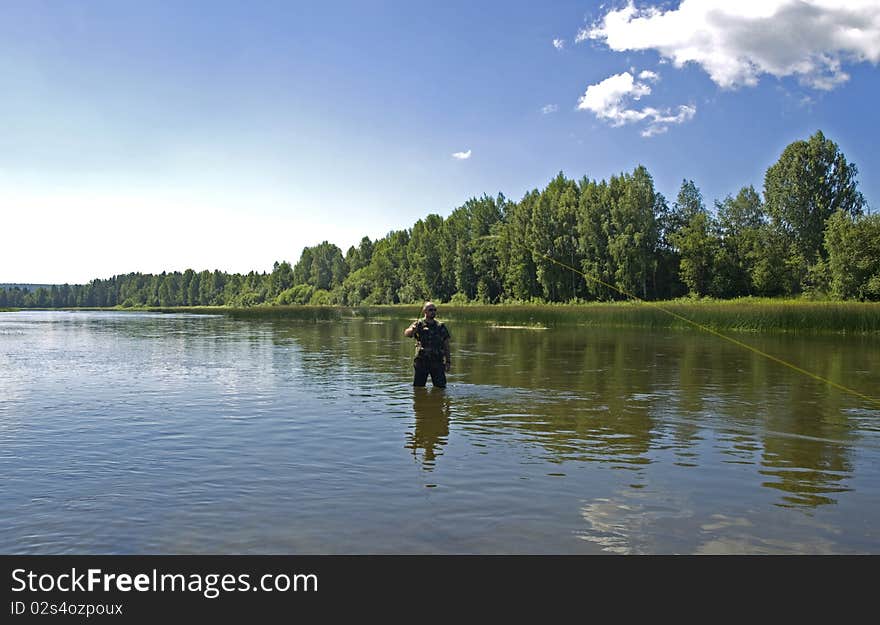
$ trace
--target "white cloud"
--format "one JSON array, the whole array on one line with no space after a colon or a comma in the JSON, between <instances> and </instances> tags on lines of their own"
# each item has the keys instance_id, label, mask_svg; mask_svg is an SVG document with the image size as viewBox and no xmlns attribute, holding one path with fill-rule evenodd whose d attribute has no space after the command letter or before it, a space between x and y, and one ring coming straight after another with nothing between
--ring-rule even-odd
<instances>
[{"instance_id":1,"label":"white cloud","mask_svg":"<svg viewBox=\"0 0 880 625\"><path fill-rule=\"evenodd\" d=\"M590 39L603 41L614 51L654 50L677 67L690 63L699 64L722 89L756 85L763 73L778 77L795 76L803 83L817 89L830 90L850 78L843 68L844 63L869 61L876 64L880 61L880 0L740 0L734 3L723 0L683 0L677 9L665 10L652 6L638 10L631 1L625 8L609 11L590 28L579 31L576 41Z\"/></svg>"},{"instance_id":2,"label":"white cloud","mask_svg":"<svg viewBox=\"0 0 880 625\"><path fill-rule=\"evenodd\" d=\"M542 113L546 115L546 114L550 114L558 111L558 105L554 104L548 104L543 107L542 108Z\"/></svg>"},{"instance_id":3,"label":"white cloud","mask_svg":"<svg viewBox=\"0 0 880 625\"><path fill-rule=\"evenodd\" d=\"M651 93L651 89L647 84L634 82L632 74L625 72L621 74L616 74L596 84L588 86L587 90L578 102L578 110L591 110L597 117L612 121L612 125L621 125L626 122L623 104L624 100L629 98L637 100L643 96Z\"/></svg>"},{"instance_id":4,"label":"white cloud","mask_svg":"<svg viewBox=\"0 0 880 625\"><path fill-rule=\"evenodd\" d=\"M470 158L471 156L471 151L470 149L465 152L457 152L452 154L452 157L459 160L466 160Z\"/></svg>"},{"instance_id":5,"label":"white cloud","mask_svg":"<svg viewBox=\"0 0 880 625\"><path fill-rule=\"evenodd\" d=\"M640 132L641 137L649 138L657 135L666 133L668 129L668 126L657 125L653 125Z\"/></svg>"},{"instance_id":6,"label":"white cloud","mask_svg":"<svg viewBox=\"0 0 880 625\"><path fill-rule=\"evenodd\" d=\"M649 126L641 132L641 136L648 138L666 132L670 124L681 124L693 118L696 113L696 107L692 105L679 105L676 109L678 113L672 114L670 108L663 111L651 108L647 108L643 110L647 115L650 120Z\"/></svg>"},{"instance_id":7,"label":"white cloud","mask_svg":"<svg viewBox=\"0 0 880 625\"><path fill-rule=\"evenodd\" d=\"M652 82L657 82L659 79L659 75L652 71L648 70L644 70L637 76L642 80L648 80Z\"/></svg>"},{"instance_id":8,"label":"white cloud","mask_svg":"<svg viewBox=\"0 0 880 625\"><path fill-rule=\"evenodd\" d=\"M558 50L562 50L564 48L565 44L565 40L557 38L555 38L552 42L554 47Z\"/></svg>"},{"instance_id":9,"label":"white cloud","mask_svg":"<svg viewBox=\"0 0 880 625\"><path fill-rule=\"evenodd\" d=\"M610 77L596 84L589 86L578 102L578 109L591 111L598 118L609 122L613 127L642 122L649 124L642 132L642 136L649 137L666 132L670 124L680 124L693 118L696 112L696 107L691 105L679 105L674 114L670 108L662 109L647 107L641 109L629 108L631 101L637 101L653 92L647 83L635 81L631 73L625 72ZM638 75L656 81L660 77L652 72L643 72Z\"/></svg>"}]
</instances>

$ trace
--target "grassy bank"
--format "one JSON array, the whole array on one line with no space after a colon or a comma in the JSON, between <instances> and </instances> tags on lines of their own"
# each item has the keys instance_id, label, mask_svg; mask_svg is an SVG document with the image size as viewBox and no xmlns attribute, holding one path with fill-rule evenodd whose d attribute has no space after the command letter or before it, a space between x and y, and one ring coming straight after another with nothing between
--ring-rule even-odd
<instances>
[{"instance_id":1,"label":"grassy bank","mask_svg":"<svg viewBox=\"0 0 880 625\"><path fill-rule=\"evenodd\" d=\"M521 326L538 328L562 325L662 328L693 328L695 323L718 330L871 334L880 332L880 303L828 302L748 298L728 301L700 300L680 300L651 303L626 302L561 305L440 305L440 318L447 321L478 322L490 325ZM388 305L352 307L311 306L259 306L247 308L201 307L144 309L157 312L225 314L237 318L285 318L318 321L329 321L346 317L358 317L380 319L415 319L419 313L419 305Z\"/></svg>"}]
</instances>

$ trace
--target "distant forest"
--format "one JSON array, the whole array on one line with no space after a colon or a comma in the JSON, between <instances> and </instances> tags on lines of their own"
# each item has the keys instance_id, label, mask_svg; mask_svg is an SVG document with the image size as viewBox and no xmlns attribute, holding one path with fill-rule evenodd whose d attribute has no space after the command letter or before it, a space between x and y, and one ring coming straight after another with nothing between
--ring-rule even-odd
<instances>
[{"instance_id":1,"label":"distant forest","mask_svg":"<svg viewBox=\"0 0 880 625\"><path fill-rule=\"evenodd\" d=\"M454 303L573 302L621 300L628 294L650 301L686 296L729 298L745 296L806 296L835 299L880 300L880 214L866 214L865 200L857 187L857 168L821 130L806 140L791 143L764 176L763 198L751 185L707 208L696 183L685 178L673 203L655 190L652 177L644 166L601 181L567 179L561 172L542 190L531 190L517 203L500 195L470 199L445 218L432 213L405 230L392 231L375 242L366 237L345 252L328 241L304 249L297 263L276 262L271 273L228 274L219 270L120 275L82 285L65 285L31 291L18 288L0 290L0 307L43 307L240 306L301 304L340 305L411 303L427 299ZM586 279L553 260L575 268L594 279Z\"/></svg>"}]
</instances>

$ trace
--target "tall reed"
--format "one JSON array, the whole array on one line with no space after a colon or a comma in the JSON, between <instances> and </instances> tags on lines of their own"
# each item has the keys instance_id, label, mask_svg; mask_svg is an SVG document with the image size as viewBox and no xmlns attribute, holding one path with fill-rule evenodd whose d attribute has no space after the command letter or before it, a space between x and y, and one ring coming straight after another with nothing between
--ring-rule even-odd
<instances>
[{"instance_id":1,"label":"tall reed","mask_svg":"<svg viewBox=\"0 0 880 625\"><path fill-rule=\"evenodd\" d=\"M830 302L746 298L726 301L685 299L655 303L627 302L558 305L527 304L507 305L462 305L440 304L438 316L441 320L484 323L491 325L537 328L570 325L611 327L694 328L699 325L717 330L840 333L867 334L880 333L880 303ZM246 308L208 307L150 308L150 311L224 314L237 318L281 318L311 321L330 321L348 317L407 320L420 317L420 305L348 306L258 306Z\"/></svg>"}]
</instances>

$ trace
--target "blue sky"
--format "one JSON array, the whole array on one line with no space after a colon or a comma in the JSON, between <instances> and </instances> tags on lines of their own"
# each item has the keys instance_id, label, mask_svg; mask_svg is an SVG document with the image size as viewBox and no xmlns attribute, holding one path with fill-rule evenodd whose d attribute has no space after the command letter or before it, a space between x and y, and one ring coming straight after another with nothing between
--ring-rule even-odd
<instances>
[{"instance_id":1,"label":"blue sky","mask_svg":"<svg viewBox=\"0 0 880 625\"><path fill-rule=\"evenodd\" d=\"M557 173L602 179L644 164L671 202L684 178L695 180L708 205L750 183L760 191L764 173L787 144L821 129L859 167L861 188L871 207L880 208L880 128L875 110L880 90L880 0L744 1L736 11L715 0L641 3L538 2L135 2L4 0L0 12L0 204L5 236L0 251L0 282L75 283L132 271L195 270L268 271L275 260L297 261L303 247L329 240L345 250L365 235L375 239L433 212L445 216L470 197L501 192L517 201L530 189L541 188Z\"/></svg>"}]
</instances>

